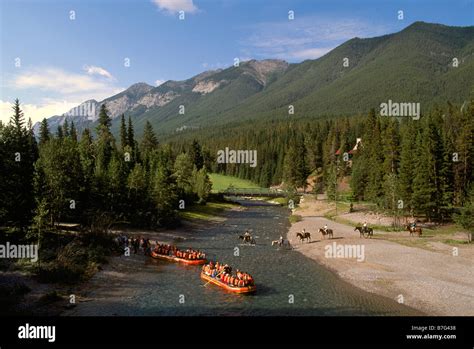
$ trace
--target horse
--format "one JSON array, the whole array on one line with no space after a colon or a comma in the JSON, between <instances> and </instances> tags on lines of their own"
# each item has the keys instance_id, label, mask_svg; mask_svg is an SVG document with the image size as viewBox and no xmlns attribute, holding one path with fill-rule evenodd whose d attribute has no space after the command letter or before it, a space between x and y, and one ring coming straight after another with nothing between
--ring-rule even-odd
<instances>
[{"instance_id":1,"label":"horse","mask_svg":"<svg viewBox=\"0 0 474 349\"><path fill-rule=\"evenodd\" d=\"M298 239L299 238L301 242L304 242L304 240L309 240L310 243L311 241L311 234L308 232L303 233L305 234L301 233L297 233L296 235Z\"/></svg>"},{"instance_id":2,"label":"horse","mask_svg":"<svg viewBox=\"0 0 474 349\"><path fill-rule=\"evenodd\" d=\"M253 245L255 245L256 244L255 239L251 236L247 236L241 235L240 234L239 239L246 243Z\"/></svg>"},{"instance_id":3,"label":"horse","mask_svg":"<svg viewBox=\"0 0 474 349\"><path fill-rule=\"evenodd\" d=\"M280 240L273 240L271 244L273 246L278 245L280 247L286 247L291 249L291 245L289 241L284 239L282 243Z\"/></svg>"},{"instance_id":4,"label":"horse","mask_svg":"<svg viewBox=\"0 0 474 349\"><path fill-rule=\"evenodd\" d=\"M407 225L406 228L410 233L410 236L413 236L416 232L419 238L422 234L422 229L419 227L413 227L409 225Z\"/></svg>"},{"instance_id":5,"label":"horse","mask_svg":"<svg viewBox=\"0 0 474 349\"><path fill-rule=\"evenodd\" d=\"M360 237L362 237L366 238L366 236L363 234L367 233L367 238L368 236L370 239L373 235L373 229L368 227L365 228L358 226L356 227L355 227L354 231L359 231L360 235Z\"/></svg>"},{"instance_id":6,"label":"horse","mask_svg":"<svg viewBox=\"0 0 474 349\"><path fill-rule=\"evenodd\" d=\"M321 228L320 227L319 231L321 234L323 240L324 238L327 234L330 239L333 238L333 230L331 229L327 229L327 232L325 229Z\"/></svg>"}]
</instances>

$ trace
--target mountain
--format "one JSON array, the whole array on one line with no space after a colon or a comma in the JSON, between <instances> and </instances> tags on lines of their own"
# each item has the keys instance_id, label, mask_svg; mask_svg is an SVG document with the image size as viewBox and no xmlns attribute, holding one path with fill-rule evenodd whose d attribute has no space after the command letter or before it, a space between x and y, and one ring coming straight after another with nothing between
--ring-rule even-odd
<instances>
[{"instance_id":1,"label":"mountain","mask_svg":"<svg viewBox=\"0 0 474 349\"><path fill-rule=\"evenodd\" d=\"M282 78L260 94L248 100L246 105L225 115L226 119L235 119L245 115L262 118L267 117L288 116L288 104L294 105L296 115L309 116L365 113L372 107L378 109L380 104L389 99L402 102L420 102L422 111L430 108L436 104L444 104L448 101L463 103L473 89L474 75L474 27L450 27L442 25L417 22L398 33L367 39L354 38L346 42L319 59L306 61L291 67ZM453 58L457 58L460 64L456 69L452 66ZM343 58L349 58L349 67L343 67Z\"/></svg>"},{"instance_id":2,"label":"mountain","mask_svg":"<svg viewBox=\"0 0 474 349\"><path fill-rule=\"evenodd\" d=\"M112 120L112 131L118 130L119 124L119 116L123 114L130 115L134 118L136 130L140 132L151 112L159 112L162 118L172 118L177 116L181 105L185 106L185 115L187 109L212 109L230 108L251 95L259 91L265 86L275 79L287 69L289 63L279 60L266 60L258 61L253 60L239 64L241 66L204 72L184 81L168 81L156 87L151 86L145 83L137 83L122 92L98 102L94 100L89 100L61 115L48 118L49 128L53 131L67 119L69 123L73 120L79 132L86 127L93 128L94 124L98 117L100 106L105 102ZM36 123L34 127L37 133L40 123ZM178 125L183 129L187 129L186 125ZM212 94L212 98L206 97Z\"/></svg>"},{"instance_id":3,"label":"mountain","mask_svg":"<svg viewBox=\"0 0 474 349\"><path fill-rule=\"evenodd\" d=\"M289 66L287 62L279 60L265 60L259 61L251 60L242 63L237 67L233 66L227 69L204 73L182 82L169 81L155 88L163 93L169 89L175 93L173 100L158 108L152 108L136 118L135 123L137 132L141 131L146 121L150 120L156 130L163 132L177 131L188 128L197 128L203 125L202 121L209 121L209 119L219 119L221 115L245 103L248 98L262 91L277 80L285 73ZM184 106L184 114L179 114L180 106Z\"/></svg>"},{"instance_id":4,"label":"mountain","mask_svg":"<svg viewBox=\"0 0 474 349\"><path fill-rule=\"evenodd\" d=\"M447 102L460 103L468 99L473 90L474 64L474 27L456 27L420 22L416 22L400 32L373 38L354 38L337 47L319 59L292 64L279 60L251 60L229 68L205 72L183 81L168 81L157 87L139 83L116 95L99 102L94 101L96 114L100 105L105 102L114 119L112 128L114 132L118 132L118 116L124 113L133 117L136 131L139 135L146 121L150 121L158 133L170 133L227 123L278 118L288 118L288 105L294 105L295 116L314 117L333 115L366 113L370 108L379 108L380 104L389 100L401 102L419 102L423 111ZM66 116L78 125L93 125L98 114L77 116L72 113ZM54 123L64 122L64 116L55 116L49 120L52 131ZM452 67L455 57L459 63L458 67ZM348 67L342 64L348 58Z\"/></svg>"},{"instance_id":5,"label":"mountain","mask_svg":"<svg viewBox=\"0 0 474 349\"><path fill-rule=\"evenodd\" d=\"M93 99L86 101L75 107L71 109L67 112L61 115L57 115L47 118L49 128L51 132L56 132L58 126L63 125L66 118L69 122L73 121L77 130L83 130L83 129L91 126L97 120L98 112L100 105L96 100ZM40 127L40 122L34 123L33 129L36 135L38 135Z\"/></svg>"}]
</instances>

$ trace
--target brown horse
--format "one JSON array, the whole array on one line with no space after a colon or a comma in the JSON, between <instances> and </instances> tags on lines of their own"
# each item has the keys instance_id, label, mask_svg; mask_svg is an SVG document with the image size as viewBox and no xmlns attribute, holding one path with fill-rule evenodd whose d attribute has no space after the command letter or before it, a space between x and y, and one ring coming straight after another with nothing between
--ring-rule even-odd
<instances>
[{"instance_id":1,"label":"brown horse","mask_svg":"<svg viewBox=\"0 0 474 349\"><path fill-rule=\"evenodd\" d=\"M321 234L323 240L324 238L327 234L329 238L332 239L333 237L333 230L331 229L327 229L327 232L325 229L321 228L320 227L319 231Z\"/></svg>"},{"instance_id":2,"label":"brown horse","mask_svg":"<svg viewBox=\"0 0 474 349\"><path fill-rule=\"evenodd\" d=\"M407 225L406 228L410 233L410 236L412 236L416 233L418 237L421 237L422 233L422 229L419 227L413 227L409 225Z\"/></svg>"},{"instance_id":3,"label":"brown horse","mask_svg":"<svg viewBox=\"0 0 474 349\"><path fill-rule=\"evenodd\" d=\"M297 238L299 238L302 243L305 240L309 240L310 243L311 241L311 234L308 232L304 232L306 233L298 233L296 234Z\"/></svg>"},{"instance_id":4,"label":"brown horse","mask_svg":"<svg viewBox=\"0 0 474 349\"><path fill-rule=\"evenodd\" d=\"M370 238L373 236L373 229L368 227L364 229L363 227L358 226L356 227L355 227L354 231L359 231L360 235L361 236L359 237ZM366 233L367 235L367 236L365 235Z\"/></svg>"},{"instance_id":5,"label":"brown horse","mask_svg":"<svg viewBox=\"0 0 474 349\"><path fill-rule=\"evenodd\" d=\"M239 239L248 244L255 245L256 243L255 239L251 236L241 235L240 234Z\"/></svg>"}]
</instances>

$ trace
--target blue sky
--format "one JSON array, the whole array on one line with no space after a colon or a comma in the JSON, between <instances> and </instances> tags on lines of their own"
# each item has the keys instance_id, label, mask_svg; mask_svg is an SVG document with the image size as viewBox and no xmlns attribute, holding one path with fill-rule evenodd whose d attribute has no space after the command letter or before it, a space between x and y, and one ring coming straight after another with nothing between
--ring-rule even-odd
<instances>
[{"instance_id":1,"label":"blue sky","mask_svg":"<svg viewBox=\"0 0 474 349\"><path fill-rule=\"evenodd\" d=\"M293 62L317 58L352 37L372 37L398 31L418 20L459 26L474 25L474 0L363 1L270 0L98 0L66 1L0 0L1 19L0 24L1 37L0 56L1 81L0 100L0 121L9 120L11 103L17 96L24 105L25 115L36 121L49 116L62 113L91 97L99 100L119 92L134 83L142 81L154 85L167 80L183 80L206 70L230 66L236 57L242 60L252 59L278 58ZM294 10L295 20L289 20L287 13ZM185 20L179 20L179 10L184 10ZM398 10L403 10L404 20L398 20ZM75 11L75 19L71 19L71 11Z\"/></svg>"}]
</instances>

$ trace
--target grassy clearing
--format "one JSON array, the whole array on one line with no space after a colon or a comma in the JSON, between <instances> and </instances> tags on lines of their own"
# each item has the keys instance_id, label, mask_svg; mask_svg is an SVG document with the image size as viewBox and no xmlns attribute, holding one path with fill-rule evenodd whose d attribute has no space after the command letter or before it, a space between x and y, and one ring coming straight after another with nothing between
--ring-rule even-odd
<instances>
[{"instance_id":1,"label":"grassy clearing","mask_svg":"<svg viewBox=\"0 0 474 349\"><path fill-rule=\"evenodd\" d=\"M350 206L350 202L338 201L337 204L337 214L339 214L349 212ZM334 220L334 219L336 215L336 210L334 207L334 209L330 211L325 214L325 217L329 219Z\"/></svg>"},{"instance_id":2,"label":"grassy clearing","mask_svg":"<svg viewBox=\"0 0 474 349\"><path fill-rule=\"evenodd\" d=\"M207 202L206 205L195 205L190 207L184 211L180 212L180 217L184 220L191 220L214 221L220 221L223 212L234 207L238 206L237 204L228 202Z\"/></svg>"},{"instance_id":3,"label":"grassy clearing","mask_svg":"<svg viewBox=\"0 0 474 349\"><path fill-rule=\"evenodd\" d=\"M469 241L465 240L449 239L447 239L443 241L443 243L448 244L456 245L461 244L467 244L465 245L469 244Z\"/></svg>"},{"instance_id":4,"label":"grassy clearing","mask_svg":"<svg viewBox=\"0 0 474 349\"><path fill-rule=\"evenodd\" d=\"M290 217L289 215L289 220L291 224L293 224L302 220L302 217L299 215L291 215Z\"/></svg>"},{"instance_id":5,"label":"grassy clearing","mask_svg":"<svg viewBox=\"0 0 474 349\"><path fill-rule=\"evenodd\" d=\"M260 186L248 180L241 179L236 177L228 176L220 174L213 173L209 175L210 179L212 183L212 192L217 192L222 191L232 186L235 188L251 188L260 189Z\"/></svg>"},{"instance_id":6,"label":"grassy clearing","mask_svg":"<svg viewBox=\"0 0 474 349\"><path fill-rule=\"evenodd\" d=\"M288 204L288 198L280 197L278 198L265 198L267 201L273 203L278 204L282 206L287 206Z\"/></svg>"}]
</instances>

